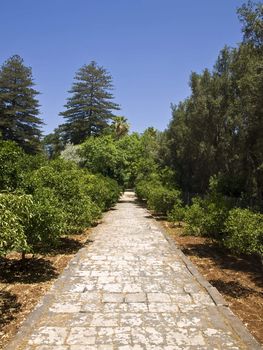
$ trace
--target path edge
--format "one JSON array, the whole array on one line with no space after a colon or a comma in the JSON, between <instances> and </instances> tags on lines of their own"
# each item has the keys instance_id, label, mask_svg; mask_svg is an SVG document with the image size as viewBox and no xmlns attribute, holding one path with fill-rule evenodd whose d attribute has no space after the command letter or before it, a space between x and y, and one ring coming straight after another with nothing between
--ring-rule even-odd
<instances>
[{"instance_id":1,"label":"path edge","mask_svg":"<svg viewBox=\"0 0 263 350\"><path fill-rule=\"evenodd\" d=\"M53 289L56 289L60 287L70 274L71 267L75 265L80 259L82 254L90 245L85 245L74 255L67 265L59 275L57 279L51 285L49 290L42 296L37 304L21 323L16 334L14 335L3 349L4 350L18 350L22 349L30 333L32 333L32 327L41 317L48 310L48 306L50 305L54 298ZM98 225L90 228L91 231L88 237L93 240L95 236L98 229L105 220L110 213L112 208L114 208L115 205L107 211L103 213Z\"/></svg>"},{"instance_id":2,"label":"path edge","mask_svg":"<svg viewBox=\"0 0 263 350\"><path fill-rule=\"evenodd\" d=\"M230 308L228 303L216 288L210 284L198 270L196 266L192 262L182 251L171 237L163 225L155 219L151 212L147 209L146 209L148 213L154 220L163 236L172 248L180 257L184 263L187 269L193 276L196 280L207 292L210 296L214 302L218 309L229 322L230 325L236 333L244 342L248 347L248 349L255 350L263 350L263 347L249 331L244 324L233 312Z\"/></svg>"}]
</instances>

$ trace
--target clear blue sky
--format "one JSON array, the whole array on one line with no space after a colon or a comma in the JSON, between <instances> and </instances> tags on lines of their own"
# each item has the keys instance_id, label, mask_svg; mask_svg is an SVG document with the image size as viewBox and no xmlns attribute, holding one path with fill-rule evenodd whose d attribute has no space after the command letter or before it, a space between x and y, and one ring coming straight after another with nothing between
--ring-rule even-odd
<instances>
[{"instance_id":1,"label":"clear blue sky","mask_svg":"<svg viewBox=\"0 0 263 350\"><path fill-rule=\"evenodd\" d=\"M58 116L64 105L76 71L83 65L93 60L107 69L113 77L115 101L121 105L122 109L118 114L126 116L131 124L133 129L140 132L150 125L162 130L166 127L171 117L170 102L176 103L189 95L188 81L191 71L201 72L205 67L211 68L224 45L235 46L242 38L240 24L236 15L236 9L245 1L233 0L1 0L0 13L0 65L13 54L18 54L23 57L26 65L32 67L36 88L40 92L41 116L47 125L43 128L45 133L51 132L57 125L63 123L63 118Z\"/></svg>"}]
</instances>

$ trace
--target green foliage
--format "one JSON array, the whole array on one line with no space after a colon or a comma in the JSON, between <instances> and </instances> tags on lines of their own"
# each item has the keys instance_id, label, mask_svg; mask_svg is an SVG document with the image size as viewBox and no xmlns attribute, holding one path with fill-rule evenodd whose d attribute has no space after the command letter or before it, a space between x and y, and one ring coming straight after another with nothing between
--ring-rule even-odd
<instances>
[{"instance_id":1,"label":"green foliage","mask_svg":"<svg viewBox=\"0 0 263 350\"><path fill-rule=\"evenodd\" d=\"M65 233L66 227L66 214L62 208L59 200L52 189L43 187L39 187L34 192L33 199L32 212L31 217L28 224L25 229L27 239L27 243L35 250L39 245L52 246L56 245L60 236Z\"/></svg>"},{"instance_id":2,"label":"green foliage","mask_svg":"<svg viewBox=\"0 0 263 350\"><path fill-rule=\"evenodd\" d=\"M157 187L153 187L150 191L148 196L147 205L149 209L153 210L157 213L167 214L173 207L177 200L180 196L181 195L180 191L174 189L170 189L163 186L159 186Z\"/></svg>"},{"instance_id":3,"label":"green foliage","mask_svg":"<svg viewBox=\"0 0 263 350\"><path fill-rule=\"evenodd\" d=\"M185 211L186 211L185 207L184 207L181 199L179 198L178 198L173 206L171 210L168 214L168 221L175 223L178 223L180 227L181 226L181 222L183 222L185 218Z\"/></svg>"},{"instance_id":4,"label":"green foliage","mask_svg":"<svg viewBox=\"0 0 263 350\"><path fill-rule=\"evenodd\" d=\"M202 202L200 198L194 198L191 206L187 206L185 212L185 217L184 217L186 224L185 234L196 235L203 235L205 211L202 205Z\"/></svg>"},{"instance_id":5,"label":"green foliage","mask_svg":"<svg viewBox=\"0 0 263 350\"><path fill-rule=\"evenodd\" d=\"M226 221L225 226L226 236L223 242L229 248L234 252L250 254L255 254L263 255L263 215L259 213L255 213L247 209L234 208L230 211L228 219Z\"/></svg>"},{"instance_id":6,"label":"green foliage","mask_svg":"<svg viewBox=\"0 0 263 350\"><path fill-rule=\"evenodd\" d=\"M258 208L263 208L263 151L263 101L262 97L263 81L263 35L263 8L262 4L249 1L238 10L239 17L243 25L244 38L242 43L235 48L224 47L219 54L212 71L205 69L200 74L192 73L190 79L191 95L184 101L177 105L172 105L172 118L170 123L161 138L159 153L162 166L168 166L176 171L176 181L184 193L204 195L208 189L211 176L216 175L221 177L222 192L227 196L241 197L246 200L246 205L253 205Z\"/></svg>"},{"instance_id":7,"label":"green foliage","mask_svg":"<svg viewBox=\"0 0 263 350\"><path fill-rule=\"evenodd\" d=\"M137 196L140 200L148 200L151 192L152 191L156 188L162 186L161 182L158 175L154 173L144 179L138 180L136 183L135 191Z\"/></svg>"},{"instance_id":8,"label":"green foliage","mask_svg":"<svg viewBox=\"0 0 263 350\"><path fill-rule=\"evenodd\" d=\"M87 139L81 146L81 155L84 159L83 163L86 168L90 171L94 173L101 173L102 175L110 177L120 182L123 182L121 171L124 166L124 155L121 150L117 146L117 144L114 139L110 134L105 136L97 137L91 137Z\"/></svg>"},{"instance_id":9,"label":"green foliage","mask_svg":"<svg viewBox=\"0 0 263 350\"><path fill-rule=\"evenodd\" d=\"M37 189L46 188L52 189L58 200L59 206L65 213L66 219L66 232L78 232L91 225L94 220L99 216L100 212L96 204L91 201L85 190L84 180L84 173L79 169L75 168L71 163L67 164L62 161L57 160L41 168L32 173L28 182L27 186L34 194Z\"/></svg>"},{"instance_id":10,"label":"green foliage","mask_svg":"<svg viewBox=\"0 0 263 350\"><path fill-rule=\"evenodd\" d=\"M45 189L52 190L57 202L56 207L61 210L61 215L65 213L65 232L78 232L91 225L100 217L102 211L107 209L117 201L120 193L119 187L115 181L104 177L101 175L92 175L85 170L78 168L76 164L62 159L57 159L50 162L46 165L32 172L25 182L25 186L26 190L34 195L37 191ZM41 197L43 201L44 196Z\"/></svg>"},{"instance_id":11,"label":"green foliage","mask_svg":"<svg viewBox=\"0 0 263 350\"><path fill-rule=\"evenodd\" d=\"M22 180L21 165L21 161L26 157L21 149L21 148L16 145L16 143L9 141L0 141L0 191L8 190L13 191L18 187Z\"/></svg>"},{"instance_id":12,"label":"green foliage","mask_svg":"<svg viewBox=\"0 0 263 350\"><path fill-rule=\"evenodd\" d=\"M102 211L109 209L112 205L116 203L120 195L120 188L115 180L105 177L99 174L94 175L92 174L86 174L86 191L92 201L98 205Z\"/></svg>"},{"instance_id":13,"label":"green foliage","mask_svg":"<svg viewBox=\"0 0 263 350\"><path fill-rule=\"evenodd\" d=\"M1 193L0 196L0 255L4 255L11 251L15 250L20 252L23 251L28 251L30 247L27 241L25 230L32 216L32 197L27 195L19 195L8 193Z\"/></svg>"},{"instance_id":14,"label":"green foliage","mask_svg":"<svg viewBox=\"0 0 263 350\"><path fill-rule=\"evenodd\" d=\"M0 256L5 255L11 251L24 251L29 249L27 243L22 224L20 222L19 218L11 211L6 208L0 207Z\"/></svg>"},{"instance_id":15,"label":"green foliage","mask_svg":"<svg viewBox=\"0 0 263 350\"><path fill-rule=\"evenodd\" d=\"M36 97L39 93L33 89L34 85L32 75L31 68L24 66L23 60L19 55L14 55L3 64L0 70L0 111L1 117L0 126L0 130L3 140L11 140L17 142L27 153L37 153L40 149L40 140L41 132L40 128L43 123L41 119L38 117L39 111L38 109L39 105Z\"/></svg>"},{"instance_id":16,"label":"green foliage","mask_svg":"<svg viewBox=\"0 0 263 350\"><path fill-rule=\"evenodd\" d=\"M186 229L186 233L197 235L202 235L221 239L224 232L224 224L227 218L232 205L232 202L217 191L218 186L218 182L216 178L210 178L210 190L204 199L198 198L198 197L193 199L193 204L186 208L185 217L185 221L187 224Z\"/></svg>"}]
</instances>

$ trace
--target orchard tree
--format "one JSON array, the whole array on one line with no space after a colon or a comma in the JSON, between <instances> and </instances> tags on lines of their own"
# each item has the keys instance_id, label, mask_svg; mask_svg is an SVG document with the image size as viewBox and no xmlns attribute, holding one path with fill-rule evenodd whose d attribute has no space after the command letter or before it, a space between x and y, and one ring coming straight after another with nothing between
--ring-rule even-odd
<instances>
[{"instance_id":1,"label":"orchard tree","mask_svg":"<svg viewBox=\"0 0 263 350\"><path fill-rule=\"evenodd\" d=\"M87 137L100 135L107 126L108 128L108 121L113 118L112 110L119 110L119 105L113 102L112 103L113 96L111 92L113 88L111 75L102 67L98 66L96 62L92 61L91 63L80 68L75 77L75 81L69 93L72 94L65 106L66 110L60 114L67 120L64 126L67 136L68 141L74 144L81 144Z\"/></svg>"},{"instance_id":2,"label":"orchard tree","mask_svg":"<svg viewBox=\"0 0 263 350\"><path fill-rule=\"evenodd\" d=\"M0 70L0 132L3 140L11 140L17 142L27 153L35 153L40 150L41 125L43 125L43 121L38 117L39 113L39 104L36 97L39 93L33 88L34 86L31 68L25 66L22 58L18 55L14 55L3 64Z\"/></svg>"}]
</instances>

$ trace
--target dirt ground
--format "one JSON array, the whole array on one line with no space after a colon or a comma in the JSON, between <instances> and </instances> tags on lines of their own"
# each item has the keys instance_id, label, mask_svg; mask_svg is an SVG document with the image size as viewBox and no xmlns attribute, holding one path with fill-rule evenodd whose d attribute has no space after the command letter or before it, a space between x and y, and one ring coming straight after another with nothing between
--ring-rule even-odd
<instances>
[{"instance_id":1,"label":"dirt ground","mask_svg":"<svg viewBox=\"0 0 263 350\"><path fill-rule=\"evenodd\" d=\"M212 240L203 237L187 236L182 235L182 228L174 227L166 221L161 221L162 225L164 225L170 236L175 240L177 244L188 258L196 265L199 271L223 296L228 303L231 309L243 322L258 341L263 344L263 271L261 263L257 257L239 256L235 256Z\"/></svg>"},{"instance_id":2,"label":"dirt ground","mask_svg":"<svg viewBox=\"0 0 263 350\"><path fill-rule=\"evenodd\" d=\"M11 254L5 258L0 258L0 349L2 349L16 333L20 325L34 308L41 298L49 289L54 281L67 265L70 260L80 248L90 243L88 238L89 232L88 229L85 233L78 235L67 236L67 238L62 238L59 246L45 254L38 254L34 256L28 255L26 260L21 260L21 254Z\"/></svg>"}]
</instances>

